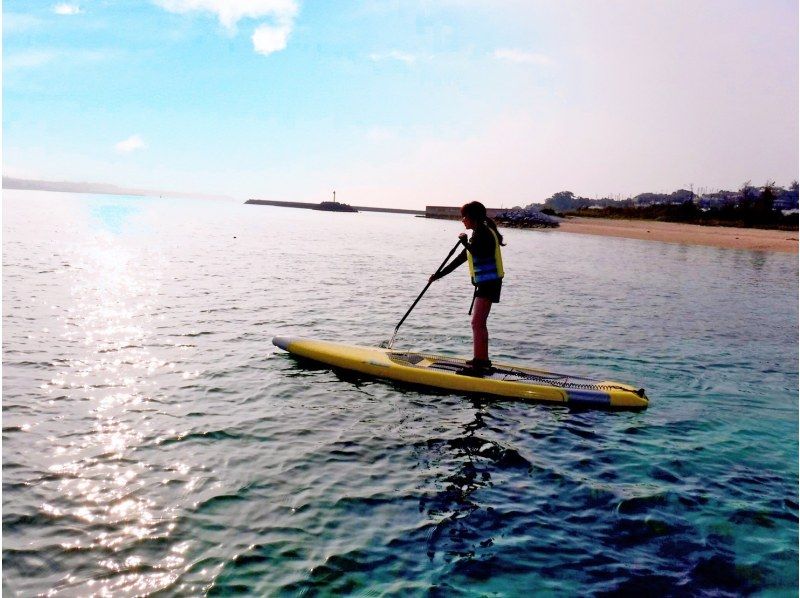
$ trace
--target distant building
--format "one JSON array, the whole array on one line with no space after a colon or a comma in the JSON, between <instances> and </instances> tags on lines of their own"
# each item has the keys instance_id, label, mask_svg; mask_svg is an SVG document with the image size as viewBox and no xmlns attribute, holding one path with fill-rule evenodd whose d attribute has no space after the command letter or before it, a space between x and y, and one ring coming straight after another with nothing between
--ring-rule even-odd
<instances>
[{"instance_id":1,"label":"distant building","mask_svg":"<svg viewBox=\"0 0 800 598\"><path fill-rule=\"evenodd\" d=\"M721 191L711 193L707 193L697 199L697 204L702 208L721 207L725 205L737 205L741 198L740 192L719 190Z\"/></svg>"},{"instance_id":2,"label":"distant building","mask_svg":"<svg viewBox=\"0 0 800 598\"><path fill-rule=\"evenodd\" d=\"M774 200L773 205L774 209L785 211L798 210L798 194L797 190L789 190L778 193Z\"/></svg>"},{"instance_id":3,"label":"distant building","mask_svg":"<svg viewBox=\"0 0 800 598\"><path fill-rule=\"evenodd\" d=\"M457 220L461 218L460 206L426 206L425 214L425 218L453 219ZM491 208L486 208L487 214L490 218L495 218L497 214L506 211L505 209Z\"/></svg>"}]
</instances>

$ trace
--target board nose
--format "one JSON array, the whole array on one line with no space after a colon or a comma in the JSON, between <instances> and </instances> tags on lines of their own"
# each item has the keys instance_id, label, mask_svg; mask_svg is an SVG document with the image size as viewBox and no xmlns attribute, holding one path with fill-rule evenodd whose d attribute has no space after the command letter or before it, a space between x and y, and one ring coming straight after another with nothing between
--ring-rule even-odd
<instances>
[{"instance_id":1,"label":"board nose","mask_svg":"<svg viewBox=\"0 0 800 598\"><path fill-rule=\"evenodd\" d=\"M288 347L290 343L290 338L282 336L275 336L272 340L272 344L280 348L288 351Z\"/></svg>"}]
</instances>

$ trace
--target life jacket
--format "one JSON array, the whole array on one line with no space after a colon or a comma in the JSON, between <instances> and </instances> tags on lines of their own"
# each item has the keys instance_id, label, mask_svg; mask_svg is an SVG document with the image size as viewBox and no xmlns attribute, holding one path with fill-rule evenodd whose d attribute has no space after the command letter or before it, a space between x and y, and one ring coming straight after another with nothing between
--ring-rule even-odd
<instances>
[{"instance_id":1,"label":"life jacket","mask_svg":"<svg viewBox=\"0 0 800 598\"><path fill-rule=\"evenodd\" d=\"M504 275L504 272L499 239L496 233L492 229L487 227L495 241L495 250L493 256L483 257L474 256L471 252L467 250L467 256L472 283L475 285L490 281L502 279Z\"/></svg>"}]
</instances>

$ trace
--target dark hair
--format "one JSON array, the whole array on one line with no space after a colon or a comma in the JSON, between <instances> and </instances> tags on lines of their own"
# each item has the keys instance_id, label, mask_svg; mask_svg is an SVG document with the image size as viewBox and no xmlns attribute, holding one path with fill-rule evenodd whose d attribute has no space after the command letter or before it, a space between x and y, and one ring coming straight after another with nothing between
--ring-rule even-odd
<instances>
[{"instance_id":1,"label":"dark hair","mask_svg":"<svg viewBox=\"0 0 800 598\"><path fill-rule=\"evenodd\" d=\"M483 204L477 201L472 201L462 206L460 210L463 217L468 217L479 225L484 224L494 231L497 236L500 245L505 245L502 234L499 231L495 222L487 216L486 208Z\"/></svg>"}]
</instances>

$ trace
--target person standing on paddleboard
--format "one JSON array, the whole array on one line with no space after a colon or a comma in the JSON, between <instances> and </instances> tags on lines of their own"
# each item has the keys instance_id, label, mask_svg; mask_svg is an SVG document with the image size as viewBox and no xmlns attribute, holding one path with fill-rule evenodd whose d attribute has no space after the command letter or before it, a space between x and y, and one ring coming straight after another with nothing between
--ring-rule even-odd
<instances>
[{"instance_id":1,"label":"person standing on paddleboard","mask_svg":"<svg viewBox=\"0 0 800 598\"><path fill-rule=\"evenodd\" d=\"M469 310L472 315L473 347L473 359L466 362L469 369L479 372L488 370L491 366L488 354L488 335L487 320L492 304L499 302L504 272L500 247L505 245L502 234L498 230L494 221L487 216L486 209L482 203L474 201L461 206L462 221L466 229L473 231L469 240L464 232L459 237L465 248L452 262L430 277L431 282L446 276L465 262L469 263L471 280L475 288L472 306Z\"/></svg>"}]
</instances>

